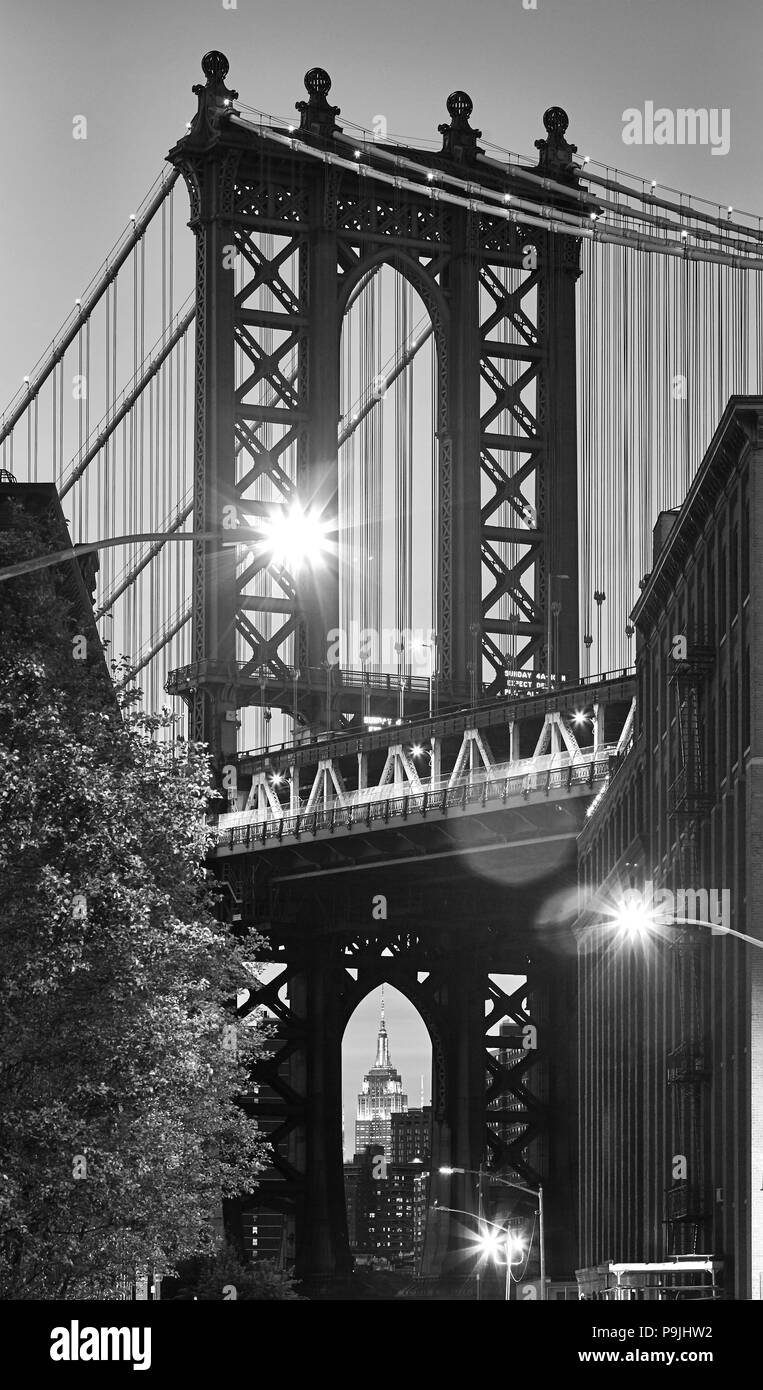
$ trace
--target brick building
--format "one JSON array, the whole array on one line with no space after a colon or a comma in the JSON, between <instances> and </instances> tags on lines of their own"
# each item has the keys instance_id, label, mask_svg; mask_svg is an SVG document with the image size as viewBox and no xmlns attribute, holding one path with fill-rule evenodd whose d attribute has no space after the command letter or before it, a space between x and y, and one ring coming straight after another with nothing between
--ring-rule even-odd
<instances>
[{"instance_id":1,"label":"brick building","mask_svg":"<svg viewBox=\"0 0 763 1390\"><path fill-rule=\"evenodd\" d=\"M688 924L627 933L607 913L624 892L637 892L647 908L652 895L671 890L674 919L706 918L763 939L763 398L732 397L680 511L662 514L655 528L653 564L632 615L636 629L638 690L630 745L613 767L607 788L592 806L580 842L580 914L575 925L579 956L580 1260L584 1268L610 1259L655 1260L672 1253L711 1253L724 1259L726 1291L734 1298L763 1298L763 952L721 931Z\"/></svg>"},{"instance_id":2,"label":"brick building","mask_svg":"<svg viewBox=\"0 0 763 1390\"><path fill-rule=\"evenodd\" d=\"M431 1105L391 1114L391 1161L396 1164L408 1164L419 1159L428 1169L431 1152Z\"/></svg>"}]
</instances>

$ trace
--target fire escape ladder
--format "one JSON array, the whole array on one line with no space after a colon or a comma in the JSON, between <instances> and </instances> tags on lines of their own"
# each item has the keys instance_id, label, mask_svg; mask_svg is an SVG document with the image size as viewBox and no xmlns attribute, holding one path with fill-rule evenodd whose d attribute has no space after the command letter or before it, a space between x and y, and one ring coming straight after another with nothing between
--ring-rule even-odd
<instances>
[{"instance_id":1,"label":"fire escape ladder","mask_svg":"<svg viewBox=\"0 0 763 1390\"><path fill-rule=\"evenodd\" d=\"M706 776L703 760L700 715L700 700L702 688L715 663L715 649L706 634L697 630L688 640L684 657L674 659L669 681L674 689L680 760L678 773L669 790L669 809L671 816L691 821L699 820L712 808L715 799Z\"/></svg>"}]
</instances>

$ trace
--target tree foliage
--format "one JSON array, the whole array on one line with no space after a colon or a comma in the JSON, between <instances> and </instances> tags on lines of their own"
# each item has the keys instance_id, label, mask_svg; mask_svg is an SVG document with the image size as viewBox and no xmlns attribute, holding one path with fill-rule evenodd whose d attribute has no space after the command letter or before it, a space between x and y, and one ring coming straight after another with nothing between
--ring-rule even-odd
<instances>
[{"instance_id":1,"label":"tree foliage","mask_svg":"<svg viewBox=\"0 0 763 1390\"><path fill-rule=\"evenodd\" d=\"M175 738L169 717L138 714L125 694L119 704L105 696L96 663L73 659L73 614L51 569L0 584L0 1193L0 1297L42 1299L113 1295L120 1275L141 1271L169 1272L181 1259L212 1248L221 1198L252 1189L262 1165L262 1140L235 1101L251 1062L264 1048L263 1029L234 1023L228 1004L255 973L240 947L215 919L203 869L209 766L204 750ZM41 548L32 534L0 532L0 566Z\"/></svg>"},{"instance_id":2,"label":"tree foliage","mask_svg":"<svg viewBox=\"0 0 763 1390\"><path fill-rule=\"evenodd\" d=\"M259 1260L255 1263L244 1263L236 1249L229 1243L221 1242L212 1256L197 1263L181 1281L177 1298L188 1299L195 1298L199 1301L222 1301L235 1299L239 1301L302 1300L292 1269L282 1269L272 1260Z\"/></svg>"}]
</instances>

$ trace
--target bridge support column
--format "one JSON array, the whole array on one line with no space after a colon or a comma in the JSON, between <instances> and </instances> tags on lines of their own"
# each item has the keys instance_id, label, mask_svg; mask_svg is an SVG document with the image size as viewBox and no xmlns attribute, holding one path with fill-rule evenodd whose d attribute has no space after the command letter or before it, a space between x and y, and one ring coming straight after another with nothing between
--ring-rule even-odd
<instances>
[{"instance_id":1,"label":"bridge support column","mask_svg":"<svg viewBox=\"0 0 763 1390\"><path fill-rule=\"evenodd\" d=\"M546 1260L548 1277L573 1278L577 1260L577 1202L578 1180L577 1125L578 1106L577 1101L577 959L557 958L540 973L532 992L533 1006L539 1019L539 1041L545 1080L543 1088L546 1121L538 1155L538 1166L543 1180L546 1236Z\"/></svg>"},{"instance_id":2,"label":"bridge support column","mask_svg":"<svg viewBox=\"0 0 763 1390\"><path fill-rule=\"evenodd\" d=\"M301 437L298 467L298 488L302 504L333 529L338 525L338 464L340 319L338 305L336 216L333 204L336 197L336 180L328 167L316 178L311 193L312 228L305 252L310 316L308 367L310 425ZM298 648L298 664L309 669L328 665L328 633L339 628L339 582L338 557L330 547L325 553L320 570L305 569L298 581L299 605L302 618ZM331 670L326 668L327 694L325 704L319 699L313 699L312 721L315 727L330 727L332 720Z\"/></svg>"},{"instance_id":3,"label":"bridge support column","mask_svg":"<svg viewBox=\"0 0 763 1390\"><path fill-rule=\"evenodd\" d=\"M470 662L479 662L479 644L470 629L479 624L481 571L480 554L480 352L478 234L476 214L453 210L453 252L447 275L450 302L449 381L449 400L444 403L451 446L451 493L446 520L449 534L440 536L441 549L450 549L449 581L440 588L437 625L443 674L448 678L466 683ZM480 671L474 678L479 689Z\"/></svg>"},{"instance_id":4,"label":"bridge support column","mask_svg":"<svg viewBox=\"0 0 763 1390\"><path fill-rule=\"evenodd\" d=\"M539 318L546 328L547 378L541 391L540 410L548 408L547 435L547 472L542 484L545 539L544 618L548 624L552 602L560 602L558 629L553 641L553 663L556 675L574 679L579 670L578 562L578 528L569 521L577 515L577 440L576 329L575 284L580 275L579 244L574 238L547 234L548 261L539 286Z\"/></svg>"},{"instance_id":5,"label":"bridge support column","mask_svg":"<svg viewBox=\"0 0 763 1390\"><path fill-rule=\"evenodd\" d=\"M343 1179L342 1133L341 1052L344 1020L340 993L332 983L331 970L323 969L314 958L307 969L294 976L290 983L290 1002L292 1010L305 1021L305 1047L295 1057L295 1065L302 1074L291 1079L294 1089L306 1097L303 1194L297 1209L297 1278L307 1279L345 1275L351 1272Z\"/></svg>"},{"instance_id":6,"label":"bridge support column","mask_svg":"<svg viewBox=\"0 0 763 1390\"><path fill-rule=\"evenodd\" d=\"M478 1213L477 1186L473 1173L440 1175L437 1170L443 1166L478 1170L484 1156L485 1063L483 1039L485 984L484 962L472 956L455 956L441 987L438 1014L443 1044L444 1075L434 1072L431 1203L437 1199L439 1205ZM431 1213L422 1265L423 1275L463 1274L463 1238L458 1234L466 1218L444 1213L440 1218Z\"/></svg>"}]
</instances>

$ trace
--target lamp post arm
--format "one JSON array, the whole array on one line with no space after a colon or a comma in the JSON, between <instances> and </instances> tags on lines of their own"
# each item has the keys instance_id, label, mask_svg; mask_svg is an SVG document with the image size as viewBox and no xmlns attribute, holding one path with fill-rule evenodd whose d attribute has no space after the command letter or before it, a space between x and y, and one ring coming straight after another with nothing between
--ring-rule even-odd
<instances>
[{"instance_id":1,"label":"lamp post arm","mask_svg":"<svg viewBox=\"0 0 763 1390\"><path fill-rule=\"evenodd\" d=\"M430 1204L430 1210L437 1212L443 1212L455 1214L461 1214L469 1217L473 1220L477 1219L474 1212L461 1209L452 1208L435 1204ZM486 1218L482 1217L481 1221L483 1225L489 1226L501 1232L505 1232L505 1224L497 1223Z\"/></svg>"},{"instance_id":2,"label":"lamp post arm","mask_svg":"<svg viewBox=\"0 0 763 1390\"><path fill-rule=\"evenodd\" d=\"M674 918L669 919L675 926L694 925L706 927L719 935L731 935L740 940L763 949L763 941L729 927L702 919Z\"/></svg>"}]
</instances>

